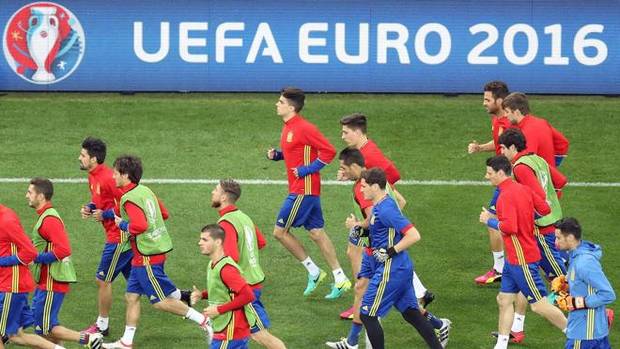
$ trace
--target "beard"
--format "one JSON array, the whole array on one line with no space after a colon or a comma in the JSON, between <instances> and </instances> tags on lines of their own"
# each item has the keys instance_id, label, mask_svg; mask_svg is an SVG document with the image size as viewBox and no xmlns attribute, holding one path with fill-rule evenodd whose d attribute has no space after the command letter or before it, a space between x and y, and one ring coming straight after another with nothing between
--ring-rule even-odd
<instances>
[{"instance_id":1,"label":"beard","mask_svg":"<svg viewBox=\"0 0 620 349\"><path fill-rule=\"evenodd\" d=\"M221 206L221 202L219 201L213 201L212 199L211 207L214 208L220 208Z\"/></svg>"}]
</instances>

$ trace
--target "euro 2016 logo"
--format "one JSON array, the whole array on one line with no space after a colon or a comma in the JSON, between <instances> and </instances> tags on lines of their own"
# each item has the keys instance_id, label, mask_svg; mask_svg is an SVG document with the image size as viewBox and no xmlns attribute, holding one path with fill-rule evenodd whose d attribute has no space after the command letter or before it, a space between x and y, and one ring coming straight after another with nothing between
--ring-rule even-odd
<instances>
[{"instance_id":1,"label":"euro 2016 logo","mask_svg":"<svg viewBox=\"0 0 620 349\"><path fill-rule=\"evenodd\" d=\"M3 38L3 46L5 58L15 73L27 81L37 84L50 84L58 82L68 77L79 65L84 53L85 45L85 37L83 28L74 14L63 6L50 2L37 2L26 5L15 12L5 27Z\"/></svg>"}]
</instances>

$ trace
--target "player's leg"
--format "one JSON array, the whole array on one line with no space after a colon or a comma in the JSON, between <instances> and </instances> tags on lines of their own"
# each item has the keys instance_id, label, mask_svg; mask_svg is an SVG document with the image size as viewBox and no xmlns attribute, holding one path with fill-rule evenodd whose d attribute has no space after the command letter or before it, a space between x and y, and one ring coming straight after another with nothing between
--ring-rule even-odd
<instances>
[{"instance_id":1,"label":"player's leg","mask_svg":"<svg viewBox=\"0 0 620 349\"><path fill-rule=\"evenodd\" d=\"M526 298L530 304L532 311L542 316L561 330L564 331L567 325L567 320L561 310L549 303L546 297L547 293L544 283L538 271L539 265L538 263L531 263L526 265L520 266L520 272L517 278L520 285L520 290Z\"/></svg>"},{"instance_id":2,"label":"player's leg","mask_svg":"<svg viewBox=\"0 0 620 349\"><path fill-rule=\"evenodd\" d=\"M9 335L9 339L11 342L21 346L27 346L35 348L46 349L66 349L62 346L56 344L40 336L26 333L20 328L16 334Z\"/></svg>"},{"instance_id":3,"label":"player's leg","mask_svg":"<svg viewBox=\"0 0 620 349\"><path fill-rule=\"evenodd\" d=\"M431 323L426 319L418 309L412 307L402 312L402 317L417 330L420 335L424 340L427 344L429 348L439 349L443 348L443 347L438 338Z\"/></svg>"},{"instance_id":4,"label":"player's leg","mask_svg":"<svg viewBox=\"0 0 620 349\"><path fill-rule=\"evenodd\" d=\"M63 347L57 345L40 336L32 334L26 334L23 329L33 325L34 319L32 311L28 305L28 293L0 293L0 313L2 320L0 323L0 335L8 337L11 342L23 346L27 346L46 349L63 349Z\"/></svg>"},{"instance_id":5,"label":"player's leg","mask_svg":"<svg viewBox=\"0 0 620 349\"><path fill-rule=\"evenodd\" d=\"M496 230L491 228L487 228L488 231L489 243L494 263L492 268L485 273L475 278L475 283L482 285L491 284L495 282L499 282L501 280L502 274L501 272L503 268L504 262L503 241L500 232Z\"/></svg>"},{"instance_id":6,"label":"player's leg","mask_svg":"<svg viewBox=\"0 0 620 349\"><path fill-rule=\"evenodd\" d=\"M559 251L555 245L555 234L551 233L549 234L536 234L537 243L541 254L540 268L544 271L546 278L550 281L559 276L566 275L566 267L560 254Z\"/></svg>"},{"instance_id":7,"label":"player's leg","mask_svg":"<svg viewBox=\"0 0 620 349\"><path fill-rule=\"evenodd\" d=\"M497 301L499 309L498 330L498 335L497 342L494 349L507 348L508 343L510 336L510 330L512 323L514 315L514 302L517 293L511 293L500 291L497 297Z\"/></svg>"},{"instance_id":8,"label":"player's leg","mask_svg":"<svg viewBox=\"0 0 620 349\"><path fill-rule=\"evenodd\" d=\"M132 347L135 334L140 316L140 296L145 293L140 282L138 269L143 268L144 267L132 267L127 284L125 296L126 304L126 319L124 332L121 338L115 342L103 344L103 348L112 349L124 349Z\"/></svg>"},{"instance_id":9,"label":"player's leg","mask_svg":"<svg viewBox=\"0 0 620 349\"><path fill-rule=\"evenodd\" d=\"M254 314L256 319L256 324L251 329L251 338L262 346L269 349L285 349L286 347L284 343L279 338L275 336L268 330L270 327L270 321L265 308L261 301L262 289L254 289L255 300L248 306Z\"/></svg>"},{"instance_id":10,"label":"player's leg","mask_svg":"<svg viewBox=\"0 0 620 349\"><path fill-rule=\"evenodd\" d=\"M353 280L357 279L357 275L359 274L361 263L363 251L364 248L362 242L363 238L359 238L355 239L349 238L346 252L350 262L353 276ZM340 313L341 319L352 319L355 311L355 304L348 309ZM354 294L354 304L355 302L355 296Z\"/></svg>"}]
</instances>

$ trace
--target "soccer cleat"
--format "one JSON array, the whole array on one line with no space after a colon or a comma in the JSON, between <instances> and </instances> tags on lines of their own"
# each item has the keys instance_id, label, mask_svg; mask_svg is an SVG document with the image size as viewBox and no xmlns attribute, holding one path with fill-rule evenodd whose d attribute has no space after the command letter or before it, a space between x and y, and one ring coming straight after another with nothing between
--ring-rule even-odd
<instances>
[{"instance_id":1,"label":"soccer cleat","mask_svg":"<svg viewBox=\"0 0 620 349\"><path fill-rule=\"evenodd\" d=\"M325 296L325 299L336 299L340 297L343 294L350 289L352 285L350 281L351 280L346 279L345 281L339 283L333 284L330 293Z\"/></svg>"},{"instance_id":2,"label":"soccer cleat","mask_svg":"<svg viewBox=\"0 0 620 349\"><path fill-rule=\"evenodd\" d=\"M200 328L204 331L207 343L210 346L212 342L214 333L212 326L212 324L210 318L206 317L204 322L200 325Z\"/></svg>"},{"instance_id":3,"label":"soccer cleat","mask_svg":"<svg viewBox=\"0 0 620 349\"><path fill-rule=\"evenodd\" d=\"M449 336L451 328L451 322L449 319L443 318L441 320L443 324L442 323L442 327L438 330L436 330L437 336L439 340L439 341L443 348L446 348L447 345L449 340Z\"/></svg>"},{"instance_id":4,"label":"soccer cleat","mask_svg":"<svg viewBox=\"0 0 620 349\"><path fill-rule=\"evenodd\" d=\"M509 341L512 343L520 343L524 341L525 337L525 332L523 331L517 332L511 331L509 337ZM498 332L491 332L492 336L496 338L498 337Z\"/></svg>"},{"instance_id":5,"label":"soccer cleat","mask_svg":"<svg viewBox=\"0 0 620 349\"><path fill-rule=\"evenodd\" d=\"M103 344L103 337L101 333L96 333L92 334L88 334L88 343L84 346L91 349L101 349Z\"/></svg>"},{"instance_id":6,"label":"soccer cleat","mask_svg":"<svg viewBox=\"0 0 620 349\"><path fill-rule=\"evenodd\" d=\"M119 339L118 341L111 343L103 343L102 348L107 349L132 349L132 345L130 343L129 345L125 344Z\"/></svg>"},{"instance_id":7,"label":"soccer cleat","mask_svg":"<svg viewBox=\"0 0 620 349\"><path fill-rule=\"evenodd\" d=\"M83 331L84 332L89 334L93 334L100 333L102 336L107 337L109 334L109 327L106 329L102 331L97 325L96 323L94 324L93 324Z\"/></svg>"},{"instance_id":8,"label":"soccer cleat","mask_svg":"<svg viewBox=\"0 0 620 349\"><path fill-rule=\"evenodd\" d=\"M340 318L344 320L352 320L354 315L354 308L353 306L348 309L340 313Z\"/></svg>"},{"instance_id":9,"label":"soccer cleat","mask_svg":"<svg viewBox=\"0 0 620 349\"><path fill-rule=\"evenodd\" d=\"M191 302L191 295L192 291L188 289L182 289L184 290L180 290L181 296L180 300L185 303L188 305L186 306L192 307Z\"/></svg>"},{"instance_id":10,"label":"soccer cleat","mask_svg":"<svg viewBox=\"0 0 620 349\"><path fill-rule=\"evenodd\" d=\"M428 305L434 301L435 297L433 293L427 290L424 295L421 299L421 301L420 301L423 308L426 308Z\"/></svg>"},{"instance_id":11,"label":"soccer cleat","mask_svg":"<svg viewBox=\"0 0 620 349\"><path fill-rule=\"evenodd\" d=\"M304 291L303 295L306 296L310 295L316 288L320 282L324 281L323 280L326 276L327 275L325 271L321 270L320 271L319 275L317 278L313 278L309 274L308 279L308 281L306 289Z\"/></svg>"},{"instance_id":12,"label":"soccer cleat","mask_svg":"<svg viewBox=\"0 0 620 349\"><path fill-rule=\"evenodd\" d=\"M483 285L492 284L492 283L501 281L501 278L502 274L498 272L494 269L493 268L487 272L486 273L475 278L475 282L478 284Z\"/></svg>"},{"instance_id":13,"label":"soccer cleat","mask_svg":"<svg viewBox=\"0 0 620 349\"><path fill-rule=\"evenodd\" d=\"M332 342L325 342L325 345L330 348L335 349L357 349L359 345L352 345L348 344L347 339L348 338L341 338L341 340L340 341Z\"/></svg>"}]
</instances>

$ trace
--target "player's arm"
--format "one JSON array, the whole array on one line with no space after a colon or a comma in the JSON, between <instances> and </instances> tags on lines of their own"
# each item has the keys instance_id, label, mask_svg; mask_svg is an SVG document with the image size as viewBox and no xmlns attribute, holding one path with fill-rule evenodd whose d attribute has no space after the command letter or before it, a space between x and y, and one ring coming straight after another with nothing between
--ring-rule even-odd
<instances>
[{"instance_id":1,"label":"player's arm","mask_svg":"<svg viewBox=\"0 0 620 349\"><path fill-rule=\"evenodd\" d=\"M9 219L2 223L6 223L3 228L7 233L8 238L9 236L9 241L17 246L17 255L0 257L0 267L7 267L17 265L19 264L28 265L33 262L37 255L37 251L31 241L25 233L20 223L15 219Z\"/></svg>"},{"instance_id":2,"label":"player's arm","mask_svg":"<svg viewBox=\"0 0 620 349\"><path fill-rule=\"evenodd\" d=\"M585 305L590 308L595 308L600 306L609 304L615 301L616 297L614 290L603 272L599 261L592 256L588 256L583 265L578 271L578 276L587 282L586 283L594 289L594 293L585 297Z\"/></svg>"},{"instance_id":3,"label":"player's arm","mask_svg":"<svg viewBox=\"0 0 620 349\"><path fill-rule=\"evenodd\" d=\"M163 219L166 220L169 218L169 212L165 206L164 205L162 201L158 198L157 199L158 203L162 216Z\"/></svg>"},{"instance_id":4,"label":"player's arm","mask_svg":"<svg viewBox=\"0 0 620 349\"><path fill-rule=\"evenodd\" d=\"M563 174L556 168L550 166L549 168L553 185L559 199L562 195L562 191L563 187L567 184L567 177Z\"/></svg>"},{"instance_id":5,"label":"player's arm","mask_svg":"<svg viewBox=\"0 0 620 349\"><path fill-rule=\"evenodd\" d=\"M546 199L546 194L533 170L528 166L524 164L518 164L513 167L513 173L515 178L519 183L524 185L528 187L533 193L543 199Z\"/></svg>"},{"instance_id":6,"label":"player's arm","mask_svg":"<svg viewBox=\"0 0 620 349\"><path fill-rule=\"evenodd\" d=\"M236 296L231 301L218 306L217 307L218 314L221 314L241 308L245 305L250 303L256 299L251 288L243 278L238 269L230 265L226 265L221 269L221 273L220 275L223 282Z\"/></svg>"},{"instance_id":7,"label":"player's arm","mask_svg":"<svg viewBox=\"0 0 620 349\"><path fill-rule=\"evenodd\" d=\"M135 204L129 201L126 201L123 206L126 213L128 217L128 221L124 220L117 216L115 217L115 221L118 226L120 230L128 232L132 235L136 236L145 232L148 228L148 223L145 215L141 208Z\"/></svg>"},{"instance_id":8,"label":"player's arm","mask_svg":"<svg viewBox=\"0 0 620 349\"><path fill-rule=\"evenodd\" d=\"M266 246L267 242L265 237L259 229L258 226L255 225L255 233L256 235L257 243L259 250L263 249Z\"/></svg>"},{"instance_id":9,"label":"player's arm","mask_svg":"<svg viewBox=\"0 0 620 349\"><path fill-rule=\"evenodd\" d=\"M225 233L225 237L223 246L224 254L232 258L235 262L239 262L238 238L236 229L234 227L230 222L226 221L222 221L217 224L223 229Z\"/></svg>"},{"instance_id":10,"label":"player's arm","mask_svg":"<svg viewBox=\"0 0 620 349\"><path fill-rule=\"evenodd\" d=\"M394 188L393 187L393 192L397 203L399 208L402 210L403 210L407 203L406 199L402 195L401 193Z\"/></svg>"},{"instance_id":11,"label":"player's arm","mask_svg":"<svg viewBox=\"0 0 620 349\"><path fill-rule=\"evenodd\" d=\"M274 148L271 148L267 150L267 154L266 154L268 159L274 161L279 161L284 160L284 156L282 151Z\"/></svg>"},{"instance_id":12,"label":"player's arm","mask_svg":"<svg viewBox=\"0 0 620 349\"><path fill-rule=\"evenodd\" d=\"M483 215L481 212L481 222L485 224L489 227L508 235L517 234L518 230L517 219L517 212L516 207L500 196L498 199L496 204L497 214L496 218L491 214L485 210L489 215L483 219Z\"/></svg>"},{"instance_id":13,"label":"player's arm","mask_svg":"<svg viewBox=\"0 0 620 349\"><path fill-rule=\"evenodd\" d=\"M468 144L468 153L470 154L480 152L488 152L495 151L495 145L493 140L483 144L480 144L475 140Z\"/></svg>"},{"instance_id":14,"label":"player's arm","mask_svg":"<svg viewBox=\"0 0 620 349\"><path fill-rule=\"evenodd\" d=\"M545 198L541 197L537 195L532 192L532 197L534 205L535 213L542 217L551 213L551 208L545 199ZM528 190L532 191L530 190L528 186Z\"/></svg>"},{"instance_id":15,"label":"player's arm","mask_svg":"<svg viewBox=\"0 0 620 349\"><path fill-rule=\"evenodd\" d=\"M300 166L296 168L297 176L301 178L320 171L325 166L333 160L336 154L336 150L334 147L316 127L309 127L304 129L306 140L311 147L317 149L318 154L316 159L313 162L306 166Z\"/></svg>"},{"instance_id":16,"label":"player's arm","mask_svg":"<svg viewBox=\"0 0 620 349\"><path fill-rule=\"evenodd\" d=\"M51 242L51 249L46 252L40 252L35 259L35 263L50 264L63 259L71 255L71 251L68 236L62 223L57 217L49 216L43 219L43 222L39 229L39 233L46 241Z\"/></svg>"},{"instance_id":17,"label":"player's arm","mask_svg":"<svg viewBox=\"0 0 620 349\"><path fill-rule=\"evenodd\" d=\"M567 138L559 131L549 124L551 131L553 139L554 153L556 166L559 166L568 154L569 146L569 142Z\"/></svg>"},{"instance_id":18,"label":"player's arm","mask_svg":"<svg viewBox=\"0 0 620 349\"><path fill-rule=\"evenodd\" d=\"M421 239L420 233L410 221L402 215L402 213L398 211L394 212L390 211L384 213L383 218L388 226L391 226L402 234L402 239L396 244L388 248L385 252L388 258L392 257L399 253L404 251ZM375 257L381 261L383 256L378 256L375 252ZM383 254L380 250L378 254Z\"/></svg>"}]
</instances>

